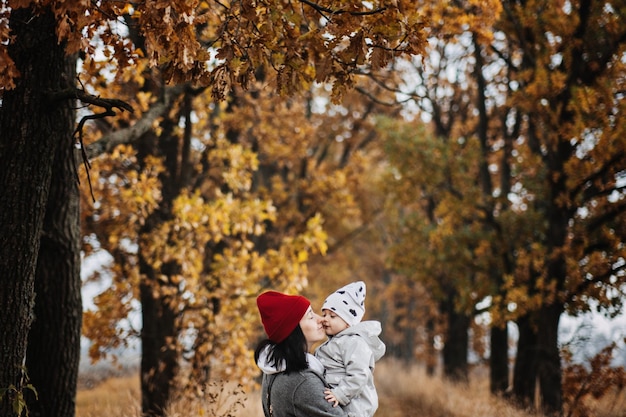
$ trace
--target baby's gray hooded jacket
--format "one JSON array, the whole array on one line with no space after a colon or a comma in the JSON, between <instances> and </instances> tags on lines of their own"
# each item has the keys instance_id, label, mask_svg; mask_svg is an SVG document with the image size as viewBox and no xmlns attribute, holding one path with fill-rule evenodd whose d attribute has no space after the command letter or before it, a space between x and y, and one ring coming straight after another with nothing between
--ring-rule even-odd
<instances>
[{"instance_id":1,"label":"baby's gray hooded jacket","mask_svg":"<svg viewBox=\"0 0 626 417\"><path fill-rule=\"evenodd\" d=\"M315 355L323 364L325 371L325 380L331 387L333 393L341 405L348 413L349 417L372 417L378 407L378 396L374 385L373 372L376 362L384 355L386 348L379 336L382 331L380 321L363 321L347 328L336 335L331 337L316 350Z\"/></svg>"}]
</instances>

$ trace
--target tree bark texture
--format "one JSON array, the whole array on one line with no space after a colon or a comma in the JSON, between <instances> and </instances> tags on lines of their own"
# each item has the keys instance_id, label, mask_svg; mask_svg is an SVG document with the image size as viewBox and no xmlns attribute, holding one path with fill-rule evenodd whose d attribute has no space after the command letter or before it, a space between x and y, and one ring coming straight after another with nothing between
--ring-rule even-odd
<instances>
[{"instance_id":1,"label":"tree bark texture","mask_svg":"<svg viewBox=\"0 0 626 417\"><path fill-rule=\"evenodd\" d=\"M80 261L79 195L74 160L74 149L72 135L75 124L75 101L70 100L58 103L59 115L65 122L56 126L57 130L48 133L60 144L55 155L50 192L43 228L35 278L35 296L34 319L28 340L26 363L31 381L37 391L38 399L28 396L28 404L31 417L73 416L75 412L75 401L80 355L80 344L82 316ZM66 60L64 77L69 85L76 77L76 58L69 56Z\"/></svg>"},{"instance_id":2,"label":"tree bark texture","mask_svg":"<svg viewBox=\"0 0 626 417\"><path fill-rule=\"evenodd\" d=\"M59 86L60 76L65 67L64 47L56 41L54 17L48 9L36 16L30 8L12 10L9 24L14 37L8 49L20 73L15 90L4 91L0 113L0 318L0 388L15 387L11 400L22 393L24 380L23 376L28 334L33 317L35 271L52 172L52 165L58 142L58 137L49 133L65 128L64 110L59 110L59 106L47 100L46 93ZM8 400L0 403L0 417L13 416Z\"/></svg>"}]
</instances>

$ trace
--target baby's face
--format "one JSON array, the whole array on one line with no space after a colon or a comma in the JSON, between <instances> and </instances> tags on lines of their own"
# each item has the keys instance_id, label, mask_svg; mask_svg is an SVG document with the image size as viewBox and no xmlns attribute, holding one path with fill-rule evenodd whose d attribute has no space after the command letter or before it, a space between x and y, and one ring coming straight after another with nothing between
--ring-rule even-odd
<instances>
[{"instance_id":1,"label":"baby's face","mask_svg":"<svg viewBox=\"0 0 626 417\"><path fill-rule=\"evenodd\" d=\"M332 311L333 310L323 309L322 312L324 330L328 336L333 336L339 333L350 326L339 316Z\"/></svg>"}]
</instances>

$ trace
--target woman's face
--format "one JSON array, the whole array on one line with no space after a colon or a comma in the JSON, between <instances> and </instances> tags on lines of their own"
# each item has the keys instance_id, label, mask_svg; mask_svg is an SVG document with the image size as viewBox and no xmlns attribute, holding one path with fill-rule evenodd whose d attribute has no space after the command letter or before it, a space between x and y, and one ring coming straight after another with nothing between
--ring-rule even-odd
<instances>
[{"instance_id":1,"label":"woman's face","mask_svg":"<svg viewBox=\"0 0 626 417\"><path fill-rule=\"evenodd\" d=\"M326 335L322 322L322 317L314 313L310 306L299 323L306 340L309 351L313 345L325 339Z\"/></svg>"}]
</instances>

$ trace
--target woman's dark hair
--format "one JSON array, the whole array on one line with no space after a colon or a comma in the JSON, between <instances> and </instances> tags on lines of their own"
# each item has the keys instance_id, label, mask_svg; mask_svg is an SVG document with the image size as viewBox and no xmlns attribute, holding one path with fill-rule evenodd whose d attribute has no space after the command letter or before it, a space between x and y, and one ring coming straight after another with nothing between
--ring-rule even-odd
<instances>
[{"instance_id":1,"label":"woman's dark hair","mask_svg":"<svg viewBox=\"0 0 626 417\"><path fill-rule=\"evenodd\" d=\"M308 368L308 363L306 357L307 343L303 332L299 323L286 339L279 343L275 343L268 339L265 339L260 342L255 350L255 362L258 362L261 353L268 345L272 347L267 357L268 364L276 368L282 363L286 364L285 372L287 373L300 371Z\"/></svg>"}]
</instances>

